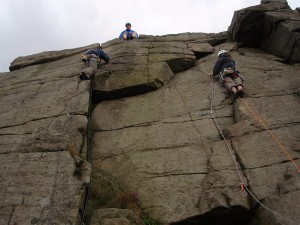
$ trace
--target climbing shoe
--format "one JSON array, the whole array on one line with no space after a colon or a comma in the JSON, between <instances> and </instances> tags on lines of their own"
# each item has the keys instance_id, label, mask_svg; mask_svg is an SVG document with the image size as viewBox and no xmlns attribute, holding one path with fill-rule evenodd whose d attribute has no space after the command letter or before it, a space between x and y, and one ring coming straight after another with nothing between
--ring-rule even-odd
<instances>
[{"instance_id":1,"label":"climbing shoe","mask_svg":"<svg viewBox=\"0 0 300 225\"><path fill-rule=\"evenodd\" d=\"M79 77L81 80L90 80L89 76L84 73L81 73Z\"/></svg>"},{"instance_id":2,"label":"climbing shoe","mask_svg":"<svg viewBox=\"0 0 300 225\"><path fill-rule=\"evenodd\" d=\"M238 96L238 92L234 92L236 93L231 93L230 97L232 102L233 103L234 103Z\"/></svg>"},{"instance_id":3,"label":"climbing shoe","mask_svg":"<svg viewBox=\"0 0 300 225\"><path fill-rule=\"evenodd\" d=\"M243 98L244 94L244 90L239 90L237 94L239 97Z\"/></svg>"}]
</instances>

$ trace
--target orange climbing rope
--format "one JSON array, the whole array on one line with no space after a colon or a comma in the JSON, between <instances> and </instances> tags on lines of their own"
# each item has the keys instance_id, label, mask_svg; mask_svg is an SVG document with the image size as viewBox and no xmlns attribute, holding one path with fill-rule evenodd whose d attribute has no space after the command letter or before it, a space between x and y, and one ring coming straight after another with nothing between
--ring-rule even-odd
<instances>
[{"instance_id":1,"label":"orange climbing rope","mask_svg":"<svg viewBox=\"0 0 300 225\"><path fill-rule=\"evenodd\" d=\"M284 216L283 216L270 208L259 200L251 191L247 186L244 181L241 173L243 168L239 168L238 164L234 155L234 152L224 135L219 125L213 112L214 91L214 85L213 78L212 76L211 82L212 86L211 91L211 106L210 111L211 117L213 120L217 128L225 143L234 163L238 175L240 180L240 187L242 195L246 197L248 193L255 201L269 212L277 216L286 221L289 221L290 223L300 225L299 222L295 222L295 221Z\"/></svg>"},{"instance_id":2,"label":"orange climbing rope","mask_svg":"<svg viewBox=\"0 0 300 225\"><path fill-rule=\"evenodd\" d=\"M289 153L275 135L268 127L266 124L250 107L243 99L239 97L239 98L251 113L253 114L253 118L254 118L263 125L263 126L269 133L272 137L277 143L280 147L281 149L293 164L296 168L299 173L300 173L300 169L299 167Z\"/></svg>"}]
</instances>

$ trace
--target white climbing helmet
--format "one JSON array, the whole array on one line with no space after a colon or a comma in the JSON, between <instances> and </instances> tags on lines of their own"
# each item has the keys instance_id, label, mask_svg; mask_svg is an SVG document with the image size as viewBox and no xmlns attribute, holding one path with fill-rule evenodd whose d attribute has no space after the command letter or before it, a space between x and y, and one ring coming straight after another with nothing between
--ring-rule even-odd
<instances>
[{"instance_id":1,"label":"white climbing helmet","mask_svg":"<svg viewBox=\"0 0 300 225\"><path fill-rule=\"evenodd\" d=\"M222 54L227 53L226 50L220 50L218 53L217 57L218 55L218 57Z\"/></svg>"}]
</instances>

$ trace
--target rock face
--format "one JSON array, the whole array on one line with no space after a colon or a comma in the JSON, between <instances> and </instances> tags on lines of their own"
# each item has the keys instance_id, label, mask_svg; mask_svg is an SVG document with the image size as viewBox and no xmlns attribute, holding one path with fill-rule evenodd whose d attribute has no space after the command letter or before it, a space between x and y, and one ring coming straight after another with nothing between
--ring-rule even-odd
<instances>
[{"instance_id":1,"label":"rock face","mask_svg":"<svg viewBox=\"0 0 300 225\"><path fill-rule=\"evenodd\" d=\"M64 51L52 53L48 63L38 64L48 58L49 53L43 53L32 56L19 58L12 63L12 67L21 69L8 73L1 73L0 102L1 106L0 113L0 158L1 162L0 189L1 196L0 211L0 224L75 224L80 221L78 210L82 203L82 195L84 190L83 183L90 181L86 177L84 182L74 176L74 172L80 173L72 156L80 155L84 156L84 139L86 131L89 96L89 82L79 82L78 77L80 70L80 54L91 47L96 48L99 44L82 48L74 55L68 51ZM86 172L84 176L89 176Z\"/></svg>"},{"instance_id":2,"label":"rock face","mask_svg":"<svg viewBox=\"0 0 300 225\"><path fill-rule=\"evenodd\" d=\"M285 1L266 1L266 3L261 5L255 6L240 10L235 12L230 26L228 30L234 40L240 43L239 45L258 47L266 51L285 59L300 62L300 18L299 13L295 10L291 10Z\"/></svg>"},{"instance_id":3,"label":"rock face","mask_svg":"<svg viewBox=\"0 0 300 225\"><path fill-rule=\"evenodd\" d=\"M75 55L79 53L82 53L88 50L88 49L95 48L99 49L100 45L98 44L88 46L79 48L72 49L68 49L61 51L50 51L36 54L29 56L23 57L19 57L12 62L9 69L12 71L20 69L26 67L45 63L54 61Z\"/></svg>"},{"instance_id":4,"label":"rock face","mask_svg":"<svg viewBox=\"0 0 300 225\"><path fill-rule=\"evenodd\" d=\"M108 173L122 184L127 190L137 192L144 211L163 224L204 224L208 221L214 224L245 224L250 220L252 211L258 206L257 213L253 220L253 224L285 224L284 221L257 205L250 196L243 197L239 188L240 181L231 157L210 116L197 116L197 112L206 112L210 110L211 82L207 75L211 70L216 59L215 54L207 56L197 61L194 67L178 74L165 86L155 92L119 100L104 101L97 105L93 112L93 125L94 129L92 159L93 170L99 172L93 177L98 180L99 173ZM300 221L298 214L299 207L293 208L294 203L288 201L299 195L299 176L297 171L282 152L276 143L252 116L240 100L231 106L223 89L214 83L215 92L213 105L218 122L228 137L231 144L244 180L256 196L277 212L295 221ZM286 146L296 160L299 156L299 99L298 90L300 82L299 71L299 64L289 65L282 63L282 59L252 48L240 48L231 52L246 81L247 95L244 99L262 118ZM229 50L235 49L235 43L222 43L219 48ZM270 174L272 170L272 179L266 179ZM283 203L289 211L283 210ZM292 112L287 113L286 109Z\"/></svg>"},{"instance_id":5,"label":"rock face","mask_svg":"<svg viewBox=\"0 0 300 225\"><path fill-rule=\"evenodd\" d=\"M142 225L144 224L142 220L135 214L131 211L127 209L117 209L109 208L107 209L100 209L94 212L94 215L90 224L93 225Z\"/></svg>"},{"instance_id":6,"label":"rock face","mask_svg":"<svg viewBox=\"0 0 300 225\"><path fill-rule=\"evenodd\" d=\"M182 39L177 41L177 39L167 41L161 37L143 36L138 41L122 42L116 39L102 45L103 50L109 55L111 59L109 64L104 64L96 75L93 83L94 99L96 101L132 96L155 90L166 84L173 78L174 74L194 66L196 59L212 53L214 48L208 43L196 43L197 38L213 41L216 39L221 41L229 36L225 34L215 38L208 34L196 34L191 38L189 34L181 34ZM191 40L184 41L187 36Z\"/></svg>"},{"instance_id":7,"label":"rock face","mask_svg":"<svg viewBox=\"0 0 300 225\"><path fill-rule=\"evenodd\" d=\"M227 32L216 34L193 33L159 36L141 36L139 40L129 41L112 40L100 46L112 58L109 64L101 64L92 85L92 115L89 121L90 81L80 81L78 77L80 70L80 54L90 48L99 48L99 44L76 49L34 55L17 59L12 64L13 72L1 74L0 97L0 182L0 224L81 224L81 219L86 185L90 180L90 171L92 165L92 177L85 224L118 225L141 224L184 225L200 224L207 225L291 225L300 223L300 178L297 169L266 129L253 114L252 110L265 122L297 166L300 162L300 98L300 63L289 64L286 59L296 60L295 43L290 58L267 53L260 49L268 43L267 38L277 38L278 34L266 36L265 24L284 12L290 25L295 17L284 3L267 3L237 12L230 31L236 41L229 40ZM207 76L212 70L219 49L229 50L245 80L246 96L232 104L224 88ZM91 129L93 133L91 145L91 165L85 161L88 133ZM212 105L216 120L228 141L228 147L222 139L210 113ZM262 26L249 26L258 16L263 22ZM246 197L241 190L242 181L251 192ZM264 32L258 39L253 33ZM247 43L243 48L239 41ZM279 26L282 22L274 22Z\"/></svg>"}]
</instances>

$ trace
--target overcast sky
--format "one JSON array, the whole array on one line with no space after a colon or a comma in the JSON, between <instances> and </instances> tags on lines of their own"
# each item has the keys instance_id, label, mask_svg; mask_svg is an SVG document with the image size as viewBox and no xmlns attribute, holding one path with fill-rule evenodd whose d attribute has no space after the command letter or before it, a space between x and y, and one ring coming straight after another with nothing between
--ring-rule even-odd
<instances>
[{"instance_id":1,"label":"overcast sky","mask_svg":"<svg viewBox=\"0 0 300 225\"><path fill-rule=\"evenodd\" d=\"M159 35L180 33L185 32L199 32L214 33L227 30L232 18L234 11L250 6L260 4L260 0L142 0L36 0L0 0L0 19L1 23L0 44L0 72L6 72L11 62L19 56L24 56L46 51L80 47L94 43L103 43L117 37L121 31L125 29L124 25L127 21L132 23L132 29L141 34ZM294 9L300 5L299 0L288 0L290 6Z\"/></svg>"}]
</instances>

